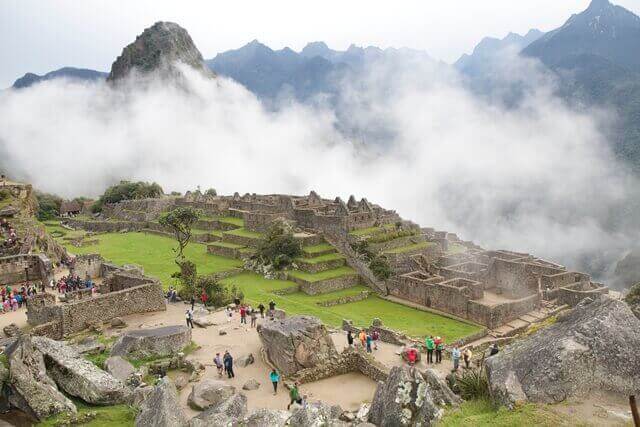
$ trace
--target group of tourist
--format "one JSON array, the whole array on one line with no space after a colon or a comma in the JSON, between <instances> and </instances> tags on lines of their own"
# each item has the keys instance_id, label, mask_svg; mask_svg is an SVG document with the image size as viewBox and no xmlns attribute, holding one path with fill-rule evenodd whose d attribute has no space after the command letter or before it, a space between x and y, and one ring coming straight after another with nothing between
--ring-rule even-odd
<instances>
[{"instance_id":1,"label":"group of tourist","mask_svg":"<svg viewBox=\"0 0 640 427\"><path fill-rule=\"evenodd\" d=\"M362 348L365 348L367 353L372 353L372 351L378 349L377 343L380 338L379 332L376 330L372 330L371 332L367 332L365 329L361 329L358 335L358 339ZM349 347L353 347L355 339L350 329L347 333L347 341Z\"/></svg>"},{"instance_id":2,"label":"group of tourist","mask_svg":"<svg viewBox=\"0 0 640 427\"><path fill-rule=\"evenodd\" d=\"M6 218L0 218L0 234L4 234L6 236L3 241L1 247L7 249L12 247L16 245L18 241L18 237L16 232L9 222Z\"/></svg>"},{"instance_id":3,"label":"group of tourist","mask_svg":"<svg viewBox=\"0 0 640 427\"><path fill-rule=\"evenodd\" d=\"M23 286L18 290L12 289L12 286L4 286L0 288L0 297L2 301L0 308L0 315L12 311L16 311L25 306L26 308L28 297L37 294L37 290L35 286L28 284Z\"/></svg>"},{"instance_id":4,"label":"group of tourist","mask_svg":"<svg viewBox=\"0 0 640 427\"><path fill-rule=\"evenodd\" d=\"M225 349L225 352L223 356L220 355L220 353L216 353L214 360L214 364L216 365L218 376L221 377L225 374L227 375L229 379L236 377L233 370L233 358L229 351Z\"/></svg>"},{"instance_id":5,"label":"group of tourist","mask_svg":"<svg viewBox=\"0 0 640 427\"><path fill-rule=\"evenodd\" d=\"M70 274L67 276L62 276L55 284L52 280L52 288L57 289L59 294L64 294L75 291L83 289L88 289L95 290L94 284L90 277L87 276L83 281L78 275Z\"/></svg>"}]
</instances>

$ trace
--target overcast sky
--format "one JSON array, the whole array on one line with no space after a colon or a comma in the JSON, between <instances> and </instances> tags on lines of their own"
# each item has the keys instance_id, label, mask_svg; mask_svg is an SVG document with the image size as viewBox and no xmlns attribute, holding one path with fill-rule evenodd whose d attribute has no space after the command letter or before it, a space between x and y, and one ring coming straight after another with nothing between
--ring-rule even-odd
<instances>
[{"instance_id":1,"label":"overcast sky","mask_svg":"<svg viewBox=\"0 0 640 427\"><path fill-rule=\"evenodd\" d=\"M588 6L589 0L398 0L393 1L335 0L311 1L291 0L174 1L158 0L101 1L89 0L0 0L0 87L10 86L16 78L27 72L44 73L67 65L107 71L124 46L145 28L159 20L175 21L187 29L206 59L219 52L239 47L255 38L273 48L290 47L298 51L309 41L323 40L333 49L344 49L351 44L387 47L408 47L426 50L431 56L449 62L455 61L462 53L469 52L483 36L503 37L510 31L523 33L532 28L548 31L560 25L573 13L580 12ZM615 0L619 4L640 15L640 0Z\"/></svg>"}]
</instances>

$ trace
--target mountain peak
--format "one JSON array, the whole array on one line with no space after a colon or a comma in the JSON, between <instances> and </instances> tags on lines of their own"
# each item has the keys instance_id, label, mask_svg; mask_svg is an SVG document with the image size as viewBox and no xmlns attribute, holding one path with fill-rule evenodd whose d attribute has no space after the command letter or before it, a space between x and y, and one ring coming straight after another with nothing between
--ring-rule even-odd
<instances>
[{"instance_id":1,"label":"mountain peak","mask_svg":"<svg viewBox=\"0 0 640 427\"><path fill-rule=\"evenodd\" d=\"M601 10L606 8L613 7L613 4L610 3L609 0L592 0L587 10L593 10L591 11L597 10Z\"/></svg>"},{"instance_id":2,"label":"mountain peak","mask_svg":"<svg viewBox=\"0 0 640 427\"><path fill-rule=\"evenodd\" d=\"M161 21L146 29L130 44L123 49L122 53L113 64L107 81L115 81L121 79L133 71L143 74L148 74L159 70L164 75L170 75L174 76L180 74L179 70L175 68L175 64L179 62L190 66L206 75L212 75L204 63L203 57L186 30L175 23Z\"/></svg>"}]
</instances>

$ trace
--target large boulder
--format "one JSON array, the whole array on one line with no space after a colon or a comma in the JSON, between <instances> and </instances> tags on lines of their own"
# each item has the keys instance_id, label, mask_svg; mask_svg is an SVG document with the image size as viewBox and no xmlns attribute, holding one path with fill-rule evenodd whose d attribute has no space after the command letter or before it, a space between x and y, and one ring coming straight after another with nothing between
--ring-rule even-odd
<instances>
[{"instance_id":1,"label":"large boulder","mask_svg":"<svg viewBox=\"0 0 640 427\"><path fill-rule=\"evenodd\" d=\"M268 321L258 325L258 333L269 360L285 375L291 375L302 369L313 367L322 362L338 356L334 344L325 327L318 318L307 316L294 316L281 320Z\"/></svg>"},{"instance_id":2,"label":"large boulder","mask_svg":"<svg viewBox=\"0 0 640 427\"><path fill-rule=\"evenodd\" d=\"M321 401L313 401L315 402L310 402L303 406L296 405L289 420L290 425L295 426L316 427L333 426L337 426L342 424L339 418L343 412L342 408L337 405L330 405Z\"/></svg>"},{"instance_id":3,"label":"large boulder","mask_svg":"<svg viewBox=\"0 0 640 427\"><path fill-rule=\"evenodd\" d=\"M240 424L243 427L282 427L286 426L291 414L289 411L284 410L268 409L262 408L253 411L251 414L244 418Z\"/></svg>"},{"instance_id":4,"label":"large boulder","mask_svg":"<svg viewBox=\"0 0 640 427\"><path fill-rule=\"evenodd\" d=\"M167 377L163 377L140 406L140 410L136 418L135 423L135 427L182 427L188 424L187 419L180 405L175 387Z\"/></svg>"},{"instance_id":5,"label":"large boulder","mask_svg":"<svg viewBox=\"0 0 640 427\"><path fill-rule=\"evenodd\" d=\"M106 346L98 341L95 337L89 336L76 343L70 345L72 349L78 353L83 354L98 354L103 352L106 348Z\"/></svg>"},{"instance_id":6,"label":"large boulder","mask_svg":"<svg viewBox=\"0 0 640 427\"><path fill-rule=\"evenodd\" d=\"M442 394L429 383L417 369L404 366L397 366L392 368L386 381L379 384L370 407L368 418L369 422L381 426L411 426L416 425L429 426L433 425L442 417L444 410L436 401L434 396ZM446 388L445 384L440 385Z\"/></svg>"},{"instance_id":7,"label":"large boulder","mask_svg":"<svg viewBox=\"0 0 640 427\"><path fill-rule=\"evenodd\" d=\"M20 328L14 323L11 323L3 328L3 331L6 336L7 337L12 338L10 337L15 337L21 334Z\"/></svg>"},{"instance_id":8,"label":"large boulder","mask_svg":"<svg viewBox=\"0 0 640 427\"><path fill-rule=\"evenodd\" d=\"M203 410L213 406L217 406L234 395L236 391L235 387L220 380L209 379L205 379L194 385L191 392L188 397L188 402L189 406L195 409Z\"/></svg>"},{"instance_id":9,"label":"large boulder","mask_svg":"<svg viewBox=\"0 0 640 427\"><path fill-rule=\"evenodd\" d=\"M209 407L203 412L190 420L189 425L191 427L221 426L228 425L244 417L247 412L247 399L245 395L241 393L234 393L234 394L217 404Z\"/></svg>"},{"instance_id":10,"label":"large boulder","mask_svg":"<svg viewBox=\"0 0 640 427\"><path fill-rule=\"evenodd\" d=\"M556 323L508 346L485 362L492 396L495 401L510 408L522 401L554 403L564 401L567 397L585 395L592 391L609 391L627 395L640 394L640 321L624 302L604 296L595 300L585 299L573 310L558 319Z\"/></svg>"},{"instance_id":11,"label":"large boulder","mask_svg":"<svg viewBox=\"0 0 640 427\"><path fill-rule=\"evenodd\" d=\"M125 383L136 371L134 366L129 362L125 359L120 356L110 356L104 363L104 367L107 372L117 379Z\"/></svg>"},{"instance_id":12,"label":"large boulder","mask_svg":"<svg viewBox=\"0 0 640 427\"><path fill-rule=\"evenodd\" d=\"M45 337L33 337L33 344L43 355L48 375L68 394L80 398L89 403L99 405L111 405L126 402L130 393L123 383L84 358L63 342L55 341Z\"/></svg>"},{"instance_id":13,"label":"large boulder","mask_svg":"<svg viewBox=\"0 0 640 427\"><path fill-rule=\"evenodd\" d=\"M179 352L191 342L191 329L183 325L175 325L149 329L143 329L128 331L121 335L114 345L111 350L111 355L117 356L138 358L155 357L164 357L173 355Z\"/></svg>"},{"instance_id":14,"label":"large boulder","mask_svg":"<svg viewBox=\"0 0 640 427\"><path fill-rule=\"evenodd\" d=\"M59 391L54 381L47 375L43 355L34 347L30 335L22 335L12 344L6 350L9 367L9 377L6 383L9 393L8 399L11 406L16 408L39 420L64 412L77 412L74 404Z\"/></svg>"}]
</instances>

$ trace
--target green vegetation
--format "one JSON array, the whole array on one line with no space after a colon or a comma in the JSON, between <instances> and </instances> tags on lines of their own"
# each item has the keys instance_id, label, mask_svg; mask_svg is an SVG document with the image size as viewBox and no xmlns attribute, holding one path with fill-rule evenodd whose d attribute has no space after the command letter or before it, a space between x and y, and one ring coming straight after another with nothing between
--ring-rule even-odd
<instances>
[{"instance_id":1,"label":"green vegetation","mask_svg":"<svg viewBox=\"0 0 640 427\"><path fill-rule=\"evenodd\" d=\"M448 245L447 255L450 255L467 252L467 248L463 245L458 243L452 243Z\"/></svg>"},{"instance_id":2,"label":"green vegetation","mask_svg":"<svg viewBox=\"0 0 640 427\"><path fill-rule=\"evenodd\" d=\"M489 399L490 395L489 392L489 385L487 376L485 371L482 366L480 369L471 369L463 370L462 374L457 380L457 385L459 389L461 397L466 400L479 399Z\"/></svg>"},{"instance_id":3,"label":"green vegetation","mask_svg":"<svg viewBox=\"0 0 640 427\"><path fill-rule=\"evenodd\" d=\"M228 242L224 242L220 241L221 242L212 242L208 245L222 247L224 248L237 249L245 248L245 246L238 244Z\"/></svg>"},{"instance_id":4,"label":"green vegetation","mask_svg":"<svg viewBox=\"0 0 640 427\"><path fill-rule=\"evenodd\" d=\"M394 229L396 225L392 224L385 224L381 226L376 226L372 227L353 230L349 234L353 236L365 236L385 232L383 231Z\"/></svg>"},{"instance_id":5,"label":"green vegetation","mask_svg":"<svg viewBox=\"0 0 640 427\"><path fill-rule=\"evenodd\" d=\"M462 322L428 312L418 310L388 301L373 295L364 300L352 303L327 307L318 306L317 302L329 300L344 296L357 294L369 288L358 286L326 294L312 296L300 292L283 295L277 295L272 292L296 286L293 282L282 280L269 280L254 273L243 273L222 280L221 283L228 286L236 286L244 295L244 300L255 306L262 302L265 305L272 300L289 314L305 314L318 317L325 323L334 327L339 327L344 319L352 319L357 326L369 326L374 318L381 318L385 325L395 330L402 331L410 336L421 337L430 334L437 334L445 337L449 342L478 332L481 327L471 324Z\"/></svg>"},{"instance_id":6,"label":"green vegetation","mask_svg":"<svg viewBox=\"0 0 640 427\"><path fill-rule=\"evenodd\" d=\"M333 246L327 243L323 243L316 245L303 247L303 252L307 253L308 254L313 254L325 252L330 250L334 250Z\"/></svg>"},{"instance_id":7,"label":"green vegetation","mask_svg":"<svg viewBox=\"0 0 640 427\"><path fill-rule=\"evenodd\" d=\"M233 225L239 227L244 227L244 221L242 218L230 217L217 217L213 218L215 219L221 223L224 223Z\"/></svg>"},{"instance_id":8,"label":"green vegetation","mask_svg":"<svg viewBox=\"0 0 640 427\"><path fill-rule=\"evenodd\" d=\"M334 252L334 253L327 254L319 256L312 258L297 258L295 262L299 262L311 264L318 264L324 262L337 260L344 259L344 256L338 253Z\"/></svg>"},{"instance_id":9,"label":"green vegetation","mask_svg":"<svg viewBox=\"0 0 640 427\"><path fill-rule=\"evenodd\" d=\"M383 252L383 253L388 254L397 254L409 252L416 250L423 249L435 245L435 242L421 242L419 243L413 244L401 247L390 249Z\"/></svg>"},{"instance_id":10,"label":"green vegetation","mask_svg":"<svg viewBox=\"0 0 640 427\"><path fill-rule=\"evenodd\" d=\"M0 353L0 364L1 364L6 368L8 369L9 368L8 359L6 354L2 353L1 355Z\"/></svg>"},{"instance_id":11,"label":"green vegetation","mask_svg":"<svg viewBox=\"0 0 640 427\"><path fill-rule=\"evenodd\" d=\"M264 234L248 230L244 228L240 228L232 230L229 231L225 231L224 234L228 234L238 236L250 238L255 239L260 239L264 238Z\"/></svg>"},{"instance_id":12,"label":"green vegetation","mask_svg":"<svg viewBox=\"0 0 640 427\"><path fill-rule=\"evenodd\" d=\"M51 194L36 192L36 197L38 204L38 209L36 213L36 217L41 221L49 220L54 218L59 215L60 208L63 201L59 196Z\"/></svg>"},{"instance_id":13,"label":"green vegetation","mask_svg":"<svg viewBox=\"0 0 640 427\"><path fill-rule=\"evenodd\" d=\"M198 220L201 212L190 207L178 207L170 211L163 213L159 219L159 224L166 228L172 230L174 236L179 246L173 250L176 252L176 263L180 264L185 259L183 253L191 238L192 234L192 228Z\"/></svg>"},{"instance_id":14,"label":"green vegetation","mask_svg":"<svg viewBox=\"0 0 640 427\"><path fill-rule=\"evenodd\" d=\"M627 294L625 298L625 302L631 306L633 306L640 305L640 283L633 285L630 289L629 293Z\"/></svg>"},{"instance_id":15,"label":"green vegetation","mask_svg":"<svg viewBox=\"0 0 640 427\"><path fill-rule=\"evenodd\" d=\"M99 368L104 370L104 365L105 361L109 358L109 352L105 351L100 353L95 354L91 354L85 355L85 359L89 360L91 362Z\"/></svg>"},{"instance_id":16,"label":"green vegetation","mask_svg":"<svg viewBox=\"0 0 640 427\"><path fill-rule=\"evenodd\" d=\"M327 270L316 273L309 273L301 271L289 271L288 274L293 277L294 277L310 282L315 282L323 280L331 279L349 275L353 275L358 274L352 268L347 266L345 266L335 269Z\"/></svg>"},{"instance_id":17,"label":"green vegetation","mask_svg":"<svg viewBox=\"0 0 640 427\"><path fill-rule=\"evenodd\" d=\"M399 230L387 231L380 233L375 234L370 236L366 238L367 242L372 243L382 243L391 241L400 238L414 236L418 235L418 230L414 229L409 229L405 230Z\"/></svg>"},{"instance_id":18,"label":"green vegetation","mask_svg":"<svg viewBox=\"0 0 640 427\"><path fill-rule=\"evenodd\" d=\"M494 408L491 402L484 400L472 400L463 402L459 409L451 410L446 412L442 420L438 423L438 427L480 427L484 426L499 427L532 426L550 427L576 425L575 420L570 420L566 417L555 412L548 405L540 405L528 404L518 407L512 411L503 407L498 409Z\"/></svg>"},{"instance_id":19,"label":"green vegetation","mask_svg":"<svg viewBox=\"0 0 640 427\"><path fill-rule=\"evenodd\" d=\"M166 289L172 282L171 276L175 271L176 267L173 261L175 255L173 252L174 240L168 237L141 233L108 233L99 235L99 240L98 244L76 247L67 242L62 242L69 251L75 254L82 254L99 253L106 259L118 264L135 264L143 266L146 274L160 279ZM242 262L238 260L207 254L203 244L194 243L185 248L184 253L185 257L194 262L201 274L207 274L230 270L242 266Z\"/></svg>"},{"instance_id":20,"label":"green vegetation","mask_svg":"<svg viewBox=\"0 0 640 427\"><path fill-rule=\"evenodd\" d=\"M387 259L384 255L373 257L369 263L369 267L375 277L381 280L386 280L390 278L393 273L393 271Z\"/></svg>"},{"instance_id":21,"label":"green vegetation","mask_svg":"<svg viewBox=\"0 0 640 427\"><path fill-rule=\"evenodd\" d=\"M119 183L107 188L104 193L99 198L92 208L93 212L100 212L105 203L115 203L126 200L161 197L163 194L163 189L156 183L122 181L121 181Z\"/></svg>"},{"instance_id":22,"label":"green vegetation","mask_svg":"<svg viewBox=\"0 0 640 427\"><path fill-rule=\"evenodd\" d=\"M78 399L73 399L78 411L77 415L61 414L49 418L36 425L43 427L54 427L68 425L81 425L85 427L101 427L124 426L133 426L138 411L133 407L125 405L105 406L90 406Z\"/></svg>"},{"instance_id":23,"label":"green vegetation","mask_svg":"<svg viewBox=\"0 0 640 427\"><path fill-rule=\"evenodd\" d=\"M291 265L294 259L302 254L302 248L300 242L294 238L292 228L287 222L275 220L269 227L268 231L264 236L264 240L261 240L256 252L256 257L257 261L264 265L270 265L276 270L281 270Z\"/></svg>"}]
</instances>

